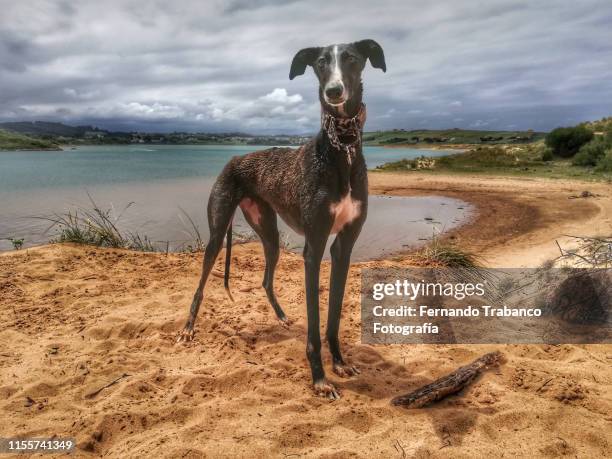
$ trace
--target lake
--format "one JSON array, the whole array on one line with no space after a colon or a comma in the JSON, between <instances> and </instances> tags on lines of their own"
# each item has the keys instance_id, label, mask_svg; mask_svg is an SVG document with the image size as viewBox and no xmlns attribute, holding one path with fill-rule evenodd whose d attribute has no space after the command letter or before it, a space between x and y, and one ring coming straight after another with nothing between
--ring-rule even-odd
<instances>
[{"instance_id":1,"label":"lake","mask_svg":"<svg viewBox=\"0 0 612 459\"><path fill-rule=\"evenodd\" d=\"M55 235L54 229L45 233L48 223L33 217L46 216L80 208L91 208L88 193L102 209L111 209L117 217L128 204L133 203L121 216L117 224L122 230L133 231L146 235L162 250L169 244L171 250L179 250L190 242L189 225L182 213L181 208L196 222L203 236L207 236L206 207L209 191L216 176L231 157L267 147L260 146L140 145L86 146L64 151L42 151L0 152L0 250L12 249L12 244L6 238L24 238L26 247L45 243ZM413 246L441 231L453 228L470 216L470 206L459 200L436 196L403 198L399 197L370 196L368 218L354 251L354 259L369 259L401 250L406 246ZM364 152L369 169L392 160L424 155L438 156L449 152L397 148L365 147ZM279 226L284 244L298 252L303 245L303 238L296 235L279 218ZM240 212L236 213L234 228L240 233L251 232Z\"/></svg>"}]
</instances>

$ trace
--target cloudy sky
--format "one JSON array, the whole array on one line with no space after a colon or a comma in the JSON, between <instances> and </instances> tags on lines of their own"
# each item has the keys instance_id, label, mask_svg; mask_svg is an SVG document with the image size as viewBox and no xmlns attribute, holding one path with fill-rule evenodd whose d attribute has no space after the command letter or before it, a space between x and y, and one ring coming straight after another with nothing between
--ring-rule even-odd
<instances>
[{"instance_id":1,"label":"cloudy sky","mask_svg":"<svg viewBox=\"0 0 612 459\"><path fill-rule=\"evenodd\" d=\"M364 72L365 100L368 105L368 129L457 127L492 129L545 129L612 114L612 4L611 0L549 1L472 0L416 1L355 0L346 2L269 0L191 1L34 1L0 0L0 121L43 120L93 124L110 129L217 131L237 130L255 133L305 133L317 130L319 119L316 81L311 70L290 82L287 75L294 52L304 47L373 38L385 48L388 73L368 67Z\"/></svg>"}]
</instances>

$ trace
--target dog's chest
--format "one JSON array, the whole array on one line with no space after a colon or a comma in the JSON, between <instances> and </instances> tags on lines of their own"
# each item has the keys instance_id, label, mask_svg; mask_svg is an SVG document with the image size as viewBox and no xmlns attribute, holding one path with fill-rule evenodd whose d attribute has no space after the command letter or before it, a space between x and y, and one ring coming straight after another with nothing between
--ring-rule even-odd
<instances>
[{"instance_id":1,"label":"dog's chest","mask_svg":"<svg viewBox=\"0 0 612 459\"><path fill-rule=\"evenodd\" d=\"M339 232L346 224L350 223L359 217L361 213L361 202L352 198L350 191L339 201L332 203L330 206L330 211L333 221L331 233L334 234Z\"/></svg>"}]
</instances>

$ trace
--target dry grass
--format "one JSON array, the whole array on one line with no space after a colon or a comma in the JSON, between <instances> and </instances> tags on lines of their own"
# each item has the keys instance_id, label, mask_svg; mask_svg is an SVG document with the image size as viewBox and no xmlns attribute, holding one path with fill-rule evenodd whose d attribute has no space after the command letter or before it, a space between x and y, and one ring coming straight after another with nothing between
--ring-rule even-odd
<instances>
[{"instance_id":1,"label":"dry grass","mask_svg":"<svg viewBox=\"0 0 612 459\"><path fill-rule=\"evenodd\" d=\"M113 248L123 248L140 251L155 251L152 241L145 235L134 232L122 232L117 225L123 214L134 203L130 203L116 216L113 208L101 209L89 194L91 208L81 208L74 210L70 210L62 214L57 213L50 216L41 216L36 218L50 222L50 226L44 232L55 230L59 233L51 242L67 242Z\"/></svg>"},{"instance_id":2,"label":"dry grass","mask_svg":"<svg viewBox=\"0 0 612 459\"><path fill-rule=\"evenodd\" d=\"M417 266L423 267L458 268L476 269L482 265L482 259L477 255L462 249L453 244L442 242L439 238L434 237L431 243L410 255L410 262Z\"/></svg>"},{"instance_id":3,"label":"dry grass","mask_svg":"<svg viewBox=\"0 0 612 459\"><path fill-rule=\"evenodd\" d=\"M573 265L594 268L612 268L612 236L593 237L575 236L568 236L579 242L575 249L563 249L557 241L560 252L560 256L552 262L561 261L568 261Z\"/></svg>"}]
</instances>

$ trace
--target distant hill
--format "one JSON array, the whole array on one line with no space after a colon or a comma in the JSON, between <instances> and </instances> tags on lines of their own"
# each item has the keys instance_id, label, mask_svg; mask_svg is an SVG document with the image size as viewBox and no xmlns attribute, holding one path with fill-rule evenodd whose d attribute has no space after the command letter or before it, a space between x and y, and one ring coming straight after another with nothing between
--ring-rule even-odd
<instances>
[{"instance_id":1,"label":"distant hill","mask_svg":"<svg viewBox=\"0 0 612 459\"><path fill-rule=\"evenodd\" d=\"M0 129L0 150L60 150L60 147L54 142L42 139L34 138L21 134L6 131Z\"/></svg>"},{"instance_id":2,"label":"distant hill","mask_svg":"<svg viewBox=\"0 0 612 459\"><path fill-rule=\"evenodd\" d=\"M476 144L527 143L534 142L543 138L545 133L531 131L497 131L467 130L455 128L456 129L436 130L409 130L397 129L385 131L365 132L363 138L364 144L368 145L437 144L457 145L464 144Z\"/></svg>"},{"instance_id":3,"label":"distant hill","mask_svg":"<svg viewBox=\"0 0 612 459\"><path fill-rule=\"evenodd\" d=\"M41 136L54 136L77 137L82 137L88 132L98 132L103 133L108 132L92 126L71 126L55 122L33 121L35 122L8 122L0 123L0 129L28 135Z\"/></svg>"},{"instance_id":4,"label":"distant hill","mask_svg":"<svg viewBox=\"0 0 612 459\"><path fill-rule=\"evenodd\" d=\"M297 135L275 135L259 136L240 132L212 133L174 132L170 133L109 131L89 125L72 126L61 123L40 121L24 122L6 122L0 123L0 129L18 134L25 135L63 145L105 145L128 144L152 144L195 145L201 144L212 145L299 145L307 141L309 137Z\"/></svg>"},{"instance_id":5,"label":"distant hill","mask_svg":"<svg viewBox=\"0 0 612 459\"><path fill-rule=\"evenodd\" d=\"M0 122L0 129L48 141L53 145L58 144L84 145L97 144L127 144L131 143L162 144L275 145L300 145L307 141L310 136L304 135L256 135L238 132L229 133L181 132L164 133L146 132L114 132L88 125L72 126L57 122L36 121ZM547 133L530 130L522 131L498 131L455 129L432 130L424 129L415 130L397 129L365 132L363 138L364 145L377 146L428 146L454 145L460 147L466 145L529 144L543 139ZM612 116L596 121L583 122L583 125L596 132L612 130Z\"/></svg>"}]
</instances>

